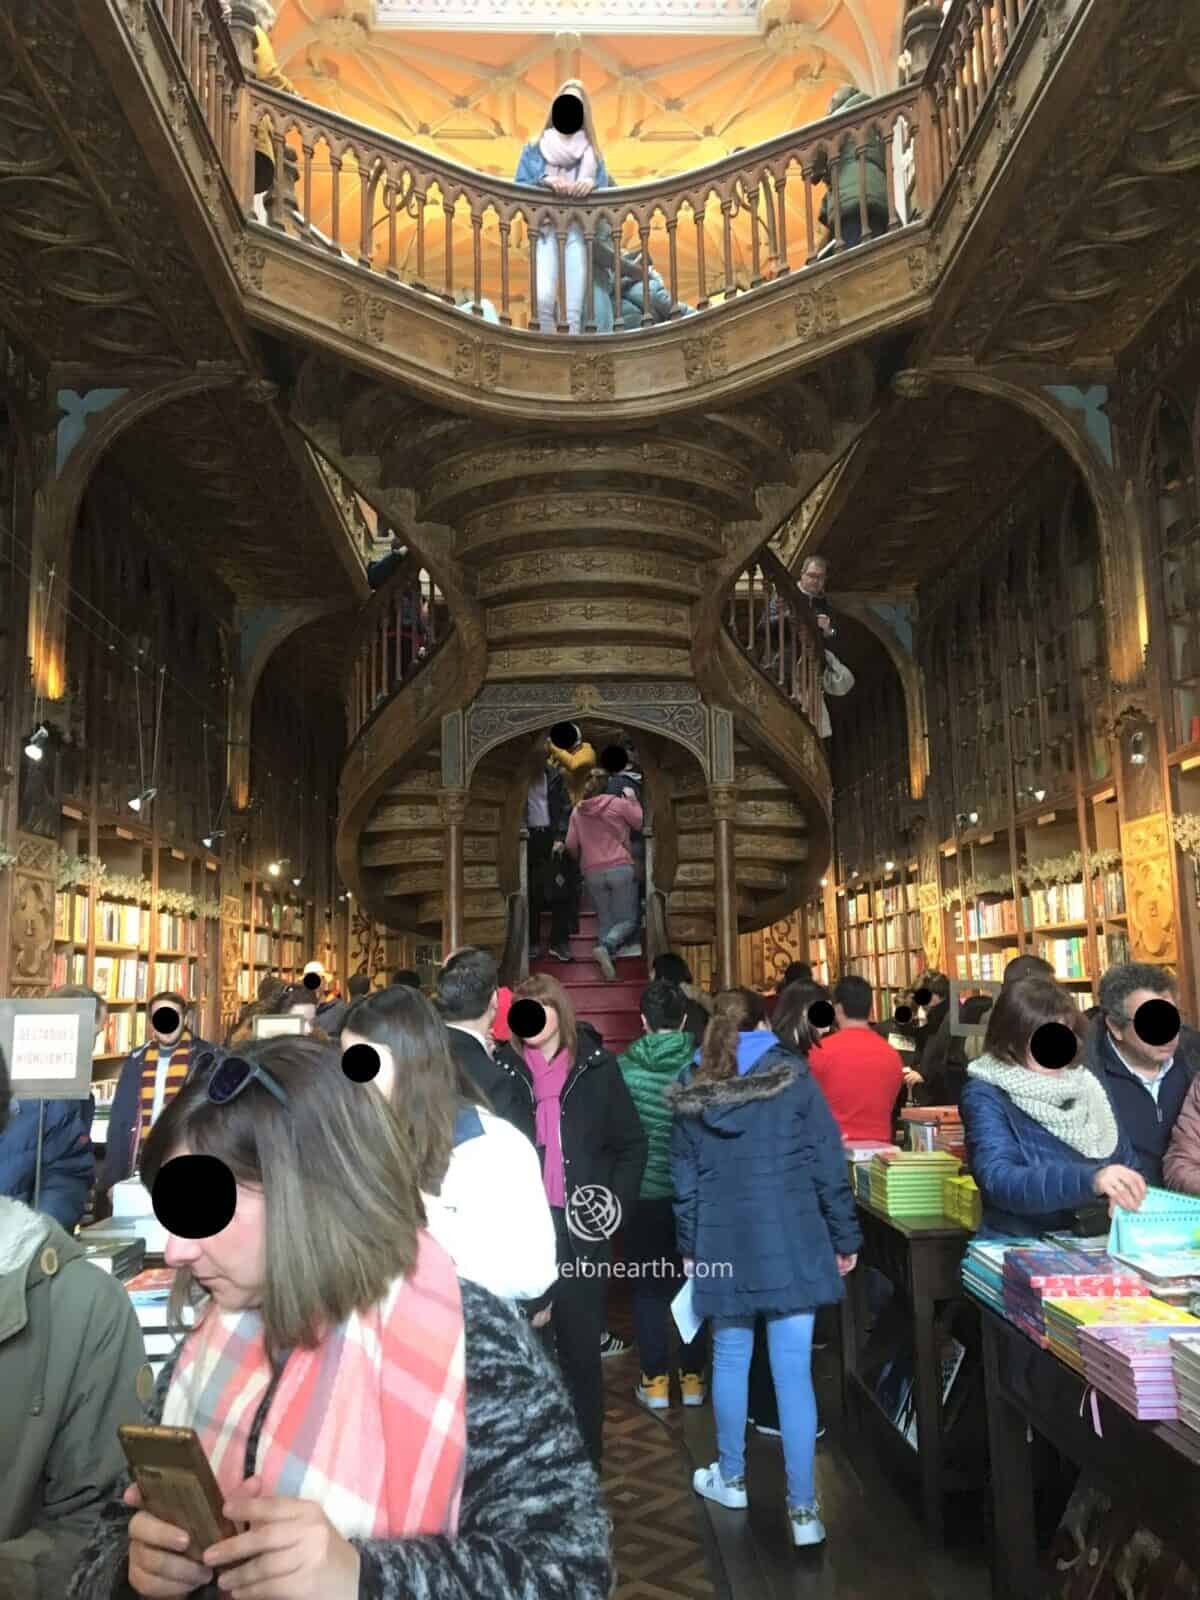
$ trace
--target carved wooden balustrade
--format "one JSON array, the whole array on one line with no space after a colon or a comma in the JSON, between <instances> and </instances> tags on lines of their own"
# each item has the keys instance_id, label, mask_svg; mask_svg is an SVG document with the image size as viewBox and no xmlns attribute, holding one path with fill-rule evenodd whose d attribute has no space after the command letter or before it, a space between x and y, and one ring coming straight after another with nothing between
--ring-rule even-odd
<instances>
[{"instance_id":1,"label":"carved wooden balustrade","mask_svg":"<svg viewBox=\"0 0 1200 1600\"><path fill-rule=\"evenodd\" d=\"M347 480L320 452L312 450L312 458L317 464L337 505L344 529L365 569L374 558L378 541L375 531L366 516L358 497Z\"/></svg>"},{"instance_id":2,"label":"carved wooden balustrade","mask_svg":"<svg viewBox=\"0 0 1200 1600\"><path fill-rule=\"evenodd\" d=\"M940 190L958 159L1023 24L1033 12L1043 10L1042 0L955 0L946 16L925 76L925 84L932 99L933 152L937 186Z\"/></svg>"},{"instance_id":3,"label":"carved wooden balustrade","mask_svg":"<svg viewBox=\"0 0 1200 1600\"><path fill-rule=\"evenodd\" d=\"M417 557L409 553L363 609L358 621L345 684L349 744L353 742L371 718L396 692L426 668L453 633L453 623L443 599Z\"/></svg>"},{"instance_id":4,"label":"carved wooden balustrade","mask_svg":"<svg viewBox=\"0 0 1200 1600\"><path fill-rule=\"evenodd\" d=\"M824 659L824 642L812 608L788 569L769 549L765 549L746 567L729 595L726 629L742 651L810 721L814 728L819 727Z\"/></svg>"},{"instance_id":5,"label":"carved wooden balustrade","mask_svg":"<svg viewBox=\"0 0 1200 1600\"><path fill-rule=\"evenodd\" d=\"M238 162L237 127L246 80L219 0L158 0L158 5L182 63L185 78L208 127L218 153L231 173Z\"/></svg>"},{"instance_id":6,"label":"carved wooden balustrade","mask_svg":"<svg viewBox=\"0 0 1200 1600\"><path fill-rule=\"evenodd\" d=\"M568 332L565 298L567 252L581 236L585 255L584 332L598 332L598 286L620 327L627 327L613 298L614 241L619 239L627 303L640 299L637 326L652 327L656 271L672 306L668 320L739 297L855 240L895 229L929 204L922 174L929 162L921 152L921 87L915 85L680 176L570 199L485 175L259 84L247 89L251 125L268 131L275 151L276 189L266 201L272 225L321 252L328 252L482 317L486 298L505 326L538 327L538 259L529 242L545 232L556 241L558 299L555 332ZM868 162L883 166L888 220L868 214ZM827 182L848 161L857 170L858 214L843 215L839 182ZM825 243L819 217L824 198L829 239Z\"/></svg>"}]
</instances>

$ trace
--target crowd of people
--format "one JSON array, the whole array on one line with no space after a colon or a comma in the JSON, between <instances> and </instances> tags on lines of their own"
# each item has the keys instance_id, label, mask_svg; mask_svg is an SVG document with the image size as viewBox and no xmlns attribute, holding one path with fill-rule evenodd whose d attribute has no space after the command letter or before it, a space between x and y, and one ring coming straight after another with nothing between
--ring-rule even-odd
<instances>
[{"instance_id":1,"label":"crowd of people","mask_svg":"<svg viewBox=\"0 0 1200 1600\"><path fill-rule=\"evenodd\" d=\"M825 1540L815 1477L818 1418L811 1364L817 1313L839 1301L862 1241L844 1147L890 1139L905 1098L959 1105L987 1235L1030 1237L1118 1207L1138 1209L1151 1183L1200 1192L1200 1054L1195 1033L1178 1022L1175 979L1141 963L1110 967L1089 1017L1034 955L1010 963L1001 991L951 1030L948 980L928 972L904 1016L873 1023L870 985L849 973L828 990L794 962L771 997L743 988L704 995L679 955L663 952L641 997L642 1034L617 1057L550 973L533 973L508 996L505 1029L495 957L471 947L452 954L428 996L410 971L336 999L318 962L295 987L270 980L218 1047L196 1036L182 996L152 997L148 1040L125 1060L94 1185L97 1215L113 1185L136 1173L166 1228L176 1347L152 1382L136 1314L119 1281L90 1267L76 1232L94 1182L88 1105L49 1101L40 1117L14 1098L0 1066L0 1433L10 1462L0 1503L0 1592L17 1597L188 1594L211 1583L254 1600L401 1594L602 1597L612 1584L611 1531L599 1486L604 1426L602 1354L614 1261L628 1285L640 1369L635 1399L652 1411L711 1403L718 1458L693 1474L696 1493L727 1508L747 1507L746 1426L781 1439L791 1540L800 1548ZM149 1421L196 1430L237 1533L203 1550L144 1506L119 1449L118 1424ZM160 1199L162 1176L184 1157L215 1161L230 1174L237 1201L213 1223L183 1226ZM258 1039L255 1019L294 1016L299 1031ZM670 1309L686 1285L695 1324L684 1341ZM591 763L565 768L585 806ZM607 1196L605 1216L580 1208Z\"/></svg>"}]
</instances>

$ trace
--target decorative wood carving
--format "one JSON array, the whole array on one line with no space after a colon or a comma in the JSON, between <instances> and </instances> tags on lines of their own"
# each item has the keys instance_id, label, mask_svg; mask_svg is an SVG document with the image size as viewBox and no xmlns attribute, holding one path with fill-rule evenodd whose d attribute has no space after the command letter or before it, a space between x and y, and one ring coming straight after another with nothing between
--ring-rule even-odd
<instances>
[{"instance_id":1,"label":"decorative wood carving","mask_svg":"<svg viewBox=\"0 0 1200 1600\"><path fill-rule=\"evenodd\" d=\"M54 906L57 841L20 833L17 842L17 861L11 870L13 875L9 965L11 991L18 998L42 995L51 987L53 976Z\"/></svg>"},{"instance_id":2,"label":"decorative wood carving","mask_svg":"<svg viewBox=\"0 0 1200 1600\"><path fill-rule=\"evenodd\" d=\"M1159 813L1121 825L1122 863L1125 877L1129 922L1130 955L1132 960L1173 965L1178 961L1178 951L1172 888L1172 863L1173 842L1165 813Z\"/></svg>"},{"instance_id":3,"label":"decorative wood carving","mask_svg":"<svg viewBox=\"0 0 1200 1600\"><path fill-rule=\"evenodd\" d=\"M239 970L241 958L242 897L238 894L223 894L221 899L220 946L220 963L221 1017L227 1024L238 1014L241 1003L238 990Z\"/></svg>"}]
</instances>

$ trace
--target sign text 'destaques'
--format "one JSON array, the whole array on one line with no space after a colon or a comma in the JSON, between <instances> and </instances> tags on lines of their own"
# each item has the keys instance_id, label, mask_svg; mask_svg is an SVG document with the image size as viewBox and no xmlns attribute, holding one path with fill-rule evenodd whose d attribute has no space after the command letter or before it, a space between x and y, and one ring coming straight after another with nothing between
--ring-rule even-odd
<instances>
[{"instance_id":1,"label":"sign text 'destaques'","mask_svg":"<svg viewBox=\"0 0 1200 1600\"><path fill-rule=\"evenodd\" d=\"M18 1013L13 1019L13 1039L11 1073L14 1084L18 1084L23 1080L72 1079L75 1074L79 1040L79 1016L69 1014L44 1014Z\"/></svg>"}]
</instances>

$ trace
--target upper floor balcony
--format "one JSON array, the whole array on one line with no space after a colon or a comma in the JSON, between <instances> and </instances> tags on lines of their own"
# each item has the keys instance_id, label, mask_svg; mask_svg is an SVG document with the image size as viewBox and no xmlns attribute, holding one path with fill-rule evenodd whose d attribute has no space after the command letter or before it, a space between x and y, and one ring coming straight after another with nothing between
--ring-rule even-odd
<instances>
[{"instance_id":1,"label":"upper floor balcony","mask_svg":"<svg viewBox=\"0 0 1200 1600\"><path fill-rule=\"evenodd\" d=\"M241 245L242 279L254 320L299 334L318 334L386 356L402 316L413 373L443 367L452 387L490 403L518 390L522 363L552 402L691 405L750 365L765 378L795 345L851 341L856 311L869 306L878 328L913 320L927 302L935 267L922 251L930 223L1010 63L1028 54L1040 32L1043 0L952 0L926 71L911 84L684 173L570 196L482 173L270 86L254 76L255 36L249 9L234 2L227 23L218 0L149 0L161 20L250 232ZM861 254L863 278L852 293L827 295ZM553 352L576 351L564 367Z\"/></svg>"}]
</instances>

